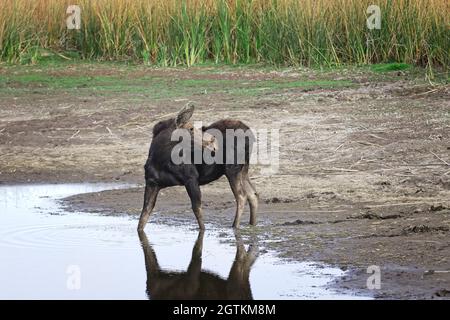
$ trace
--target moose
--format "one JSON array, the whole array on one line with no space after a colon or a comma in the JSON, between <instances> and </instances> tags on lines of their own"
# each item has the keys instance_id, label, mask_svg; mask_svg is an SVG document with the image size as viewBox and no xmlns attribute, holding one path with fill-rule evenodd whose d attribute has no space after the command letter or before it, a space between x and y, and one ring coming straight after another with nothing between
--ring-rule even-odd
<instances>
[{"instance_id":1,"label":"moose","mask_svg":"<svg viewBox=\"0 0 450 320\"><path fill-rule=\"evenodd\" d=\"M158 263L157 257L144 231L138 232L144 255L147 276L146 287L146 292L149 299L160 300L201 300L205 299L212 300L253 300L249 278L251 269L258 256L258 249L255 243L252 242L247 250L245 248L239 232L235 232L236 246L236 254L227 279L224 279L214 273L206 271L202 271L202 255L204 231L200 229L192 253L191 260L186 271L179 271L163 270Z\"/></svg>"},{"instance_id":2,"label":"moose","mask_svg":"<svg viewBox=\"0 0 450 320\"><path fill-rule=\"evenodd\" d=\"M217 121L205 127L195 128L191 120L195 106L189 102L174 118L158 122L153 128L153 137L145 166L145 183L144 202L137 230L143 230L155 205L158 193L162 189L167 187L184 185L191 201L191 206L197 220L199 229L205 229L202 210L200 186L216 180L225 175L228 180L236 201L236 212L232 228L239 228L241 218L246 203L249 202L250 212L250 225L255 225L258 205L258 195L249 178L249 163L254 138L249 127L239 120L226 119ZM193 158L195 150L209 150L211 155L215 155L221 160L209 164L202 158L199 164L194 161L175 163L172 157L172 151L180 141L172 138L174 130L186 130L192 146L190 157ZM249 133L244 144L234 143L227 143L227 134L231 130L239 130ZM239 161L237 154L244 154L243 161ZM213 135L210 130L220 134ZM228 138L228 142L233 139L237 137Z\"/></svg>"}]
</instances>

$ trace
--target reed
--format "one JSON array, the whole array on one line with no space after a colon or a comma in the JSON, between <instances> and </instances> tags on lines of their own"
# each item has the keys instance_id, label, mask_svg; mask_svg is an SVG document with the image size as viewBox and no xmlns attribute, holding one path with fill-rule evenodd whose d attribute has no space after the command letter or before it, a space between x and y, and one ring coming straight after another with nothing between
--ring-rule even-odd
<instances>
[{"instance_id":1,"label":"reed","mask_svg":"<svg viewBox=\"0 0 450 320\"><path fill-rule=\"evenodd\" d=\"M0 60L15 63L34 59L38 60L43 49L61 53L70 51L78 53L81 58L107 60L134 60L156 65L192 65L209 61L217 63L256 63L261 62L282 65L318 65L363 64L387 62L399 62L431 67L442 66L448 69L450 47L449 9L447 0L229 0L69 0L0 0ZM65 18L67 5L76 3L81 7L82 28L78 31L66 29ZM381 7L382 25L380 30L369 30L366 26L367 8L371 3Z\"/></svg>"}]
</instances>

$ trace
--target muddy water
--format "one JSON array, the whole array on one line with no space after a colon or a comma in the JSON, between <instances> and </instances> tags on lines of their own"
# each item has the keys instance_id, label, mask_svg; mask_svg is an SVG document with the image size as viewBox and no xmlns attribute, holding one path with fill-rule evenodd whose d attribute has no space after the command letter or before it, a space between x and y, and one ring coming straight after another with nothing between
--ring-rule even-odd
<instances>
[{"instance_id":1,"label":"muddy water","mask_svg":"<svg viewBox=\"0 0 450 320\"><path fill-rule=\"evenodd\" d=\"M144 233L138 234L136 230L136 217L105 216L81 213L66 213L60 208L56 199L80 193L125 187L118 185L92 184L67 184L63 185L34 185L0 186L0 299L120 299L177 298L297 299L308 298L357 298L351 294L343 295L326 289L326 284L344 273L339 269L323 267L310 263L287 263L276 258L276 253L265 251L257 241L244 238L230 230L220 230L208 225L205 233L198 233L194 226L176 227L152 223L148 224Z\"/></svg>"}]
</instances>

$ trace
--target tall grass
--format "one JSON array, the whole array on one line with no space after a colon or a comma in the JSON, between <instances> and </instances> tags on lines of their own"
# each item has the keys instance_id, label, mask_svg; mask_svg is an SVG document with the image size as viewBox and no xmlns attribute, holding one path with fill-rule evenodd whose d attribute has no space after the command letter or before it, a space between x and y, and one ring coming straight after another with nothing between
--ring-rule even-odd
<instances>
[{"instance_id":1,"label":"tall grass","mask_svg":"<svg viewBox=\"0 0 450 320\"><path fill-rule=\"evenodd\" d=\"M363 64L385 62L399 62L430 66L449 66L450 38L448 0L163 0L0 0L0 61L18 62L39 57L43 49L61 53L72 51L87 59L121 60L128 59L139 60L149 64L168 65L192 65L208 61L232 63L251 63L262 62L287 65L336 65L348 63ZM66 29L65 20L67 5L77 3L82 9L82 28L78 31ZM370 30L366 27L367 7L372 4L380 5L382 17L382 26L380 30Z\"/></svg>"}]
</instances>

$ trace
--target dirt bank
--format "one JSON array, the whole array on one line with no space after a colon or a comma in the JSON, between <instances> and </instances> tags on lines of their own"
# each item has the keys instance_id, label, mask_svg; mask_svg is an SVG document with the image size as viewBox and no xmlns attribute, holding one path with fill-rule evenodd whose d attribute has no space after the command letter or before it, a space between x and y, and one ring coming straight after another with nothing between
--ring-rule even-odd
<instances>
[{"instance_id":1,"label":"dirt bank","mask_svg":"<svg viewBox=\"0 0 450 320\"><path fill-rule=\"evenodd\" d=\"M383 298L449 298L450 273L423 273L427 270L450 271L450 142L449 87L444 85L432 86L412 71L379 74L366 70L344 70L324 72L305 70L257 70L232 68L154 69L108 65L91 66L82 64L43 69L6 67L0 69L0 183L38 182L112 181L142 183L143 169L154 123L174 113L189 99L199 106L194 117L207 123L226 117L239 118L254 128L280 128L280 164L278 173L267 177L258 165L251 172L262 201L258 228L244 228L244 233L256 233L267 248L277 250L288 259L321 261L352 270L348 277L335 285L365 291L367 266L380 265L382 272L382 288L371 293ZM73 208L114 214L139 214L142 198L141 188L76 196L65 203ZM207 222L222 226L231 225L234 203L226 181L222 180L202 188ZM163 219L164 223L193 223L187 196L181 187L165 190L158 201L156 219Z\"/></svg>"}]
</instances>

